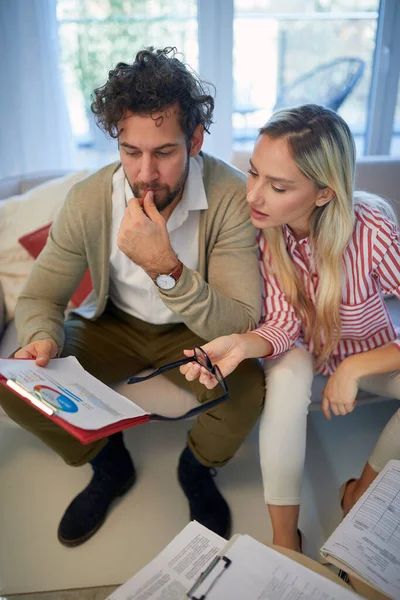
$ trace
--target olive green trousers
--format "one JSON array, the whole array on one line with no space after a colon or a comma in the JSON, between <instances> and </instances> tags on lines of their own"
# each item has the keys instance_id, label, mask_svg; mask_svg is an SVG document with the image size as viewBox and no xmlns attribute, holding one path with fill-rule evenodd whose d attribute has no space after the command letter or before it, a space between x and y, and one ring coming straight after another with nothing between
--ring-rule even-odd
<instances>
[{"instance_id":1,"label":"olive green trousers","mask_svg":"<svg viewBox=\"0 0 400 600\"><path fill-rule=\"evenodd\" d=\"M206 343L183 324L154 325L142 321L118 309L109 302L106 311L94 322L74 314L65 324L65 343L62 356L74 355L87 371L106 384L115 383L137 373L145 368L152 367L156 368L170 362L183 358L183 349ZM231 398L212 409L199 415L188 433L188 444L198 461L207 466L222 466L233 456L261 414L264 398L264 373L257 360L246 360L226 379ZM11 419L40 439L63 458L70 465L79 466L93 459L107 443L106 438L87 445L81 444L77 439L4 387L0 386L0 404ZM177 368L163 374L180 387L192 391L201 403L214 399L223 392L219 386L210 391L197 381L188 382Z\"/></svg>"}]
</instances>

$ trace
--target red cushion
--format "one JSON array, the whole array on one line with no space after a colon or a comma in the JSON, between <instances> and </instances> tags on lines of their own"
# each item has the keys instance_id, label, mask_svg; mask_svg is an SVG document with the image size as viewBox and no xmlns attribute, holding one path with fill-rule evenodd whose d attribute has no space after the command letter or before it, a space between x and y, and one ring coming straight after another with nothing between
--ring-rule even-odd
<instances>
[{"instance_id":1,"label":"red cushion","mask_svg":"<svg viewBox=\"0 0 400 600\"><path fill-rule=\"evenodd\" d=\"M18 241L29 253L32 257L36 259L45 245L51 225L51 223L42 227L19 238ZM71 301L75 307L78 307L85 299L91 291L93 287L89 270L88 268L79 285L71 298Z\"/></svg>"}]
</instances>

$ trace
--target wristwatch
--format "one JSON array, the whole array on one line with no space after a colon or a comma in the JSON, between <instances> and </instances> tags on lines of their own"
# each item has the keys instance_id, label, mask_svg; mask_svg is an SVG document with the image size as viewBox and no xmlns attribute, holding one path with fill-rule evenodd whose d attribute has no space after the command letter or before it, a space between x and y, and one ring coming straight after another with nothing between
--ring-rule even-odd
<instances>
[{"instance_id":1,"label":"wristwatch","mask_svg":"<svg viewBox=\"0 0 400 600\"><path fill-rule=\"evenodd\" d=\"M183 269L183 264L179 259L178 263L171 273L167 274L160 274L155 278L155 282L158 287L163 290L169 290L174 288L182 273Z\"/></svg>"}]
</instances>

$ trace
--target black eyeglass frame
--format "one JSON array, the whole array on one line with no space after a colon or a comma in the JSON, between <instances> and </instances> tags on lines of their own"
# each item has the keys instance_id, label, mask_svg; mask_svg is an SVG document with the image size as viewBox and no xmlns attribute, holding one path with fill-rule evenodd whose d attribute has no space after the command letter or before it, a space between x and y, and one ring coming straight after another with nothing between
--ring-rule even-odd
<instances>
[{"instance_id":1,"label":"black eyeglass frame","mask_svg":"<svg viewBox=\"0 0 400 600\"><path fill-rule=\"evenodd\" d=\"M218 366L213 364L204 350L199 346L194 346L194 356L190 357L186 357L180 360L169 363L158 368L150 374L143 376L133 376L128 379L128 384L133 384L142 382L157 376L163 373L191 362L197 362L215 377L218 383L224 391L222 395L216 399L202 404L177 417L169 417L153 413L150 420L169 421L176 421L196 416L201 413L213 408L229 398L229 392L227 384ZM201 361L198 355L201 355Z\"/></svg>"}]
</instances>

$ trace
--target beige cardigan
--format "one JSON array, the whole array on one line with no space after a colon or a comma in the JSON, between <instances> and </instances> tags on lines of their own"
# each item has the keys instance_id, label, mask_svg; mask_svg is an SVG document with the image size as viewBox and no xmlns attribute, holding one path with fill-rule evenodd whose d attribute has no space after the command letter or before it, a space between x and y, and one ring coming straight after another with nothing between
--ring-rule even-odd
<instances>
[{"instance_id":1,"label":"beige cardigan","mask_svg":"<svg viewBox=\"0 0 400 600\"><path fill-rule=\"evenodd\" d=\"M184 323L195 333L207 340L234 332L244 332L255 327L260 316L261 290L255 235L245 198L245 175L221 161L204 153L204 184L209 208L201 212L199 230L199 255L198 272L185 267L177 285L170 291L158 291L166 306L179 315ZM108 299L111 219L112 211L112 176L121 163L116 163L105 167L73 187L51 228L47 244L36 261L17 303L16 316L19 343L22 347L33 341L49 337L55 340L61 351L64 340L64 312L67 304L89 265L94 291L76 312L90 319L97 319L104 310Z\"/></svg>"}]
</instances>

